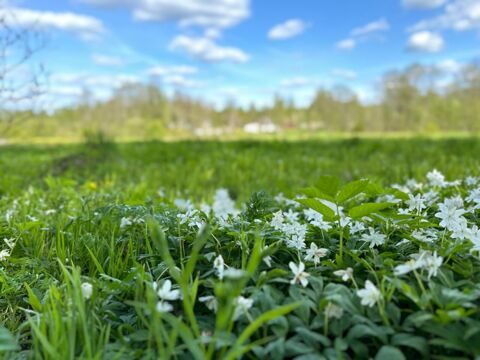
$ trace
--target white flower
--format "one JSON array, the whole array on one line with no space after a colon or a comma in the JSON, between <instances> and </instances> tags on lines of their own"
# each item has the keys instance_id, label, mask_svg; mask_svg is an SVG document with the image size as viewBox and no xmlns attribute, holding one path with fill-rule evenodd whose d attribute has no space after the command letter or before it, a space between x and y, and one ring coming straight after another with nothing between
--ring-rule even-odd
<instances>
[{"instance_id":1,"label":"white flower","mask_svg":"<svg viewBox=\"0 0 480 360\"><path fill-rule=\"evenodd\" d=\"M465 214L465 210L458 207L456 203L448 199L446 199L443 203L439 204L439 211L434 215L441 220L440 225L441 226L449 230L454 230L458 225L463 214Z\"/></svg>"},{"instance_id":2,"label":"white flower","mask_svg":"<svg viewBox=\"0 0 480 360\"><path fill-rule=\"evenodd\" d=\"M437 202L438 196L438 192L434 190L431 190L423 194L423 198L427 206L431 206L435 204Z\"/></svg>"},{"instance_id":3,"label":"white flower","mask_svg":"<svg viewBox=\"0 0 480 360\"><path fill-rule=\"evenodd\" d=\"M220 280L222 280L224 276L225 266L224 260L222 256L223 255L218 255L215 259L213 263L213 266L214 268L217 272L217 276L218 276Z\"/></svg>"},{"instance_id":4,"label":"white flower","mask_svg":"<svg viewBox=\"0 0 480 360\"><path fill-rule=\"evenodd\" d=\"M273 216L272 221L271 219L270 225L277 230L281 230L283 226L284 221L284 217L282 211L279 211L273 214Z\"/></svg>"},{"instance_id":5,"label":"white flower","mask_svg":"<svg viewBox=\"0 0 480 360\"><path fill-rule=\"evenodd\" d=\"M467 198L466 199L468 202L476 204L475 205L475 209L476 209L480 208L480 187L471 190Z\"/></svg>"},{"instance_id":6,"label":"white flower","mask_svg":"<svg viewBox=\"0 0 480 360\"><path fill-rule=\"evenodd\" d=\"M470 252L480 252L480 231L478 227L479 226L474 225L471 230L469 236L469 240L472 242L473 246Z\"/></svg>"},{"instance_id":7,"label":"white flower","mask_svg":"<svg viewBox=\"0 0 480 360\"><path fill-rule=\"evenodd\" d=\"M361 305L366 306L373 307L381 298L381 294L379 290L377 288L371 281L367 280L365 283L365 288L363 289L357 290L357 294L361 299Z\"/></svg>"},{"instance_id":8,"label":"white flower","mask_svg":"<svg viewBox=\"0 0 480 360\"><path fill-rule=\"evenodd\" d=\"M284 216L287 221L290 222L294 223L298 221L298 213L295 212L291 209L289 209L288 212L284 213Z\"/></svg>"},{"instance_id":9,"label":"white flower","mask_svg":"<svg viewBox=\"0 0 480 360\"><path fill-rule=\"evenodd\" d=\"M421 194L416 194L418 195L414 196L412 194L408 194L409 198L406 202L409 207L408 211L414 211L417 213L419 213L426 208L425 201Z\"/></svg>"},{"instance_id":10,"label":"white flower","mask_svg":"<svg viewBox=\"0 0 480 360\"><path fill-rule=\"evenodd\" d=\"M343 309L339 306L331 302L329 302L326 307L324 311L325 311L325 316L328 318L333 318L338 319L342 318L342 317L344 313Z\"/></svg>"},{"instance_id":11,"label":"white flower","mask_svg":"<svg viewBox=\"0 0 480 360\"><path fill-rule=\"evenodd\" d=\"M126 217L122 217L120 224L120 228L124 228L132 225L132 220L130 218Z\"/></svg>"},{"instance_id":12,"label":"white flower","mask_svg":"<svg viewBox=\"0 0 480 360\"><path fill-rule=\"evenodd\" d=\"M423 229L421 230L414 230L411 235L413 238L419 241L427 243L431 243L437 240L438 237L436 233L433 229Z\"/></svg>"},{"instance_id":13,"label":"white flower","mask_svg":"<svg viewBox=\"0 0 480 360\"><path fill-rule=\"evenodd\" d=\"M174 201L174 205L181 210L185 211L190 209L194 209L194 205L192 204L190 200L180 199L175 199Z\"/></svg>"},{"instance_id":14,"label":"white flower","mask_svg":"<svg viewBox=\"0 0 480 360\"><path fill-rule=\"evenodd\" d=\"M165 313L170 312L173 310L173 306L170 303L162 301L158 301L160 302L157 302L156 309L159 313Z\"/></svg>"},{"instance_id":15,"label":"white flower","mask_svg":"<svg viewBox=\"0 0 480 360\"><path fill-rule=\"evenodd\" d=\"M177 300L181 298L181 294L180 290L172 290L172 285L171 281L167 279L168 280L165 280L161 288L158 289L157 293L158 295L162 300L171 301Z\"/></svg>"},{"instance_id":16,"label":"white flower","mask_svg":"<svg viewBox=\"0 0 480 360\"><path fill-rule=\"evenodd\" d=\"M439 256L434 252L424 250L420 250L419 253L413 254L411 255L412 259L416 262L417 268L424 269L428 271L428 276L429 280L432 276L436 276L439 269L443 262L443 257Z\"/></svg>"},{"instance_id":17,"label":"white flower","mask_svg":"<svg viewBox=\"0 0 480 360\"><path fill-rule=\"evenodd\" d=\"M7 223L11 223L10 222L14 215L16 211L13 209L8 209L5 214L5 219Z\"/></svg>"},{"instance_id":18,"label":"white flower","mask_svg":"<svg viewBox=\"0 0 480 360\"><path fill-rule=\"evenodd\" d=\"M401 202L402 201L393 195L391 194L388 194L378 197L377 201L380 202L387 202L397 204Z\"/></svg>"},{"instance_id":19,"label":"white flower","mask_svg":"<svg viewBox=\"0 0 480 360\"><path fill-rule=\"evenodd\" d=\"M272 265L272 257L268 255L266 256L264 256L263 259L262 259L265 264L269 267L273 266ZM267 247L264 247L264 251L268 249Z\"/></svg>"},{"instance_id":20,"label":"white flower","mask_svg":"<svg viewBox=\"0 0 480 360\"><path fill-rule=\"evenodd\" d=\"M351 279L353 279L353 269L349 267L347 269L343 270L338 270L333 273L336 276L340 277L342 280L342 281L346 282Z\"/></svg>"},{"instance_id":21,"label":"white flower","mask_svg":"<svg viewBox=\"0 0 480 360\"><path fill-rule=\"evenodd\" d=\"M411 190L420 190L423 186L423 184L418 182L414 179L411 179L407 180L406 184L405 184L407 188L409 188Z\"/></svg>"},{"instance_id":22,"label":"white flower","mask_svg":"<svg viewBox=\"0 0 480 360\"><path fill-rule=\"evenodd\" d=\"M477 225L473 225L471 229L469 229L467 236L466 236L468 240L475 244L476 243L480 243L480 230Z\"/></svg>"},{"instance_id":23,"label":"white flower","mask_svg":"<svg viewBox=\"0 0 480 360\"><path fill-rule=\"evenodd\" d=\"M465 181L466 185L471 186L475 186L478 182L478 178L470 176L465 179Z\"/></svg>"},{"instance_id":24,"label":"white flower","mask_svg":"<svg viewBox=\"0 0 480 360\"><path fill-rule=\"evenodd\" d=\"M361 222L357 221L353 221L355 222L350 223L349 227L350 229L350 234L353 235L361 232L365 230L365 225Z\"/></svg>"},{"instance_id":25,"label":"white flower","mask_svg":"<svg viewBox=\"0 0 480 360\"><path fill-rule=\"evenodd\" d=\"M13 238L4 238L3 240L7 246L12 250L15 245L15 239Z\"/></svg>"},{"instance_id":26,"label":"white flower","mask_svg":"<svg viewBox=\"0 0 480 360\"><path fill-rule=\"evenodd\" d=\"M229 195L228 190L224 189L218 189L215 194L213 203L212 208L213 212L218 219L225 221L229 215L236 216L239 212L235 207L235 202L231 199Z\"/></svg>"},{"instance_id":27,"label":"white flower","mask_svg":"<svg viewBox=\"0 0 480 360\"><path fill-rule=\"evenodd\" d=\"M304 262L300 262L297 266L295 263L291 262L290 261L289 266L294 276L295 277L291 280L291 284L300 283L305 288L308 284L308 280L307 278L311 275L305 272L304 273L305 267Z\"/></svg>"},{"instance_id":28,"label":"white flower","mask_svg":"<svg viewBox=\"0 0 480 360\"><path fill-rule=\"evenodd\" d=\"M290 234L288 238L284 241L288 247L300 250L305 248L305 235L301 233L297 233L299 234Z\"/></svg>"},{"instance_id":29,"label":"white flower","mask_svg":"<svg viewBox=\"0 0 480 360\"><path fill-rule=\"evenodd\" d=\"M406 274L419 268L419 263L412 259L408 261L404 264L399 265L395 267L394 272L395 275L398 276Z\"/></svg>"},{"instance_id":30,"label":"white flower","mask_svg":"<svg viewBox=\"0 0 480 360\"><path fill-rule=\"evenodd\" d=\"M204 225L204 221L200 218L197 210L196 209L192 209L190 208L184 213L176 215L180 222L180 224L188 224L189 227L196 227L200 228Z\"/></svg>"},{"instance_id":31,"label":"white flower","mask_svg":"<svg viewBox=\"0 0 480 360\"><path fill-rule=\"evenodd\" d=\"M376 231L372 228L369 228L369 234L364 234L361 239L362 241L369 242L370 244L370 248L384 244L386 239L385 235L380 233Z\"/></svg>"},{"instance_id":32,"label":"white flower","mask_svg":"<svg viewBox=\"0 0 480 360\"><path fill-rule=\"evenodd\" d=\"M328 222L324 221L322 214L319 213L312 209L306 209L305 211L304 209L304 214L307 219L309 223L316 227L317 227L322 230L327 231L331 229L331 225Z\"/></svg>"},{"instance_id":33,"label":"white flower","mask_svg":"<svg viewBox=\"0 0 480 360\"><path fill-rule=\"evenodd\" d=\"M440 268L443 262L443 257L439 256L438 256L436 252L432 253L428 251L421 251L418 256L417 261L420 262L422 268L426 269L428 272L428 276L429 280L432 276L436 276L439 268Z\"/></svg>"},{"instance_id":34,"label":"white flower","mask_svg":"<svg viewBox=\"0 0 480 360\"><path fill-rule=\"evenodd\" d=\"M253 300L251 299L246 298L242 296L239 296L236 300L236 304L233 317L234 320L238 319L242 314L246 314L253 304Z\"/></svg>"},{"instance_id":35,"label":"white flower","mask_svg":"<svg viewBox=\"0 0 480 360\"><path fill-rule=\"evenodd\" d=\"M88 300L89 299L91 298L93 292L93 288L92 284L88 283L89 282L85 282L81 284L81 291L83 298Z\"/></svg>"},{"instance_id":36,"label":"white flower","mask_svg":"<svg viewBox=\"0 0 480 360\"><path fill-rule=\"evenodd\" d=\"M443 174L437 170L435 168L433 171L429 172L426 176L431 186L438 187L446 187L447 183Z\"/></svg>"},{"instance_id":37,"label":"white flower","mask_svg":"<svg viewBox=\"0 0 480 360\"><path fill-rule=\"evenodd\" d=\"M468 224L467 220L463 217L460 217L455 225L451 228L452 234L453 235L451 235L453 239L462 240L468 238L471 232L469 228L468 229Z\"/></svg>"},{"instance_id":38,"label":"white flower","mask_svg":"<svg viewBox=\"0 0 480 360\"><path fill-rule=\"evenodd\" d=\"M0 251L0 261L5 261L9 256L10 258L10 250L4 249Z\"/></svg>"},{"instance_id":39,"label":"white flower","mask_svg":"<svg viewBox=\"0 0 480 360\"><path fill-rule=\"evenodd\" d=\"M309 249L307 249L305 259L307 261L313 261L315 265L319 264L320 263L320 259L328 255L329 250L324 248L319 248L316 244L312 242Z\"/></svg>"},{"instance_id":40,"label":"white flower","mask_svg":"<svg viewBox=\"0 0 480 360\"><path fill-rule=\"evenodd\" d=\"M217 299L213 296L211 295L207 295L209 296L204 296L199 298L199 301L206 304L204 305L210 310L216 313L218 309L218 303Z\"/></svg>"},{"instance_id":41,"label":"white flower","mask_svg":"<svg viewBox=\"0 0 480 360\"><path fill-rule=\"evenodd\" d=\"M236 279L243 278L241 277L245 276L245 271L231 267L230 267L224 271L224 276L225 278Z\"/></svg>"}]
</instances>

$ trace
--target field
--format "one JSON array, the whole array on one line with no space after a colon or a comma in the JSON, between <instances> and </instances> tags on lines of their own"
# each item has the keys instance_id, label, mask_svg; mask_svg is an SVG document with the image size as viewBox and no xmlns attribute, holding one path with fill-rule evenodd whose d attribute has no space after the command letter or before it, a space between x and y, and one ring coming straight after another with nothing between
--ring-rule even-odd
<instances>
[{"instance_id":1,"label":"field","mask_svg":"<svg viewBox=\"0 0 480 360\"><path fill-rule=\"evenodd\" d=\"M0 239L5 239L0 246L0 356L7 359L226 359L247 358L283 359L403 359L407 358L462 359L480 357L480 286L480 250L479 211L480 141L476 138L342 138L283 141L204 141L113 143L93 140L81 145L0 145Z\"/></svg>"}]
</instances>

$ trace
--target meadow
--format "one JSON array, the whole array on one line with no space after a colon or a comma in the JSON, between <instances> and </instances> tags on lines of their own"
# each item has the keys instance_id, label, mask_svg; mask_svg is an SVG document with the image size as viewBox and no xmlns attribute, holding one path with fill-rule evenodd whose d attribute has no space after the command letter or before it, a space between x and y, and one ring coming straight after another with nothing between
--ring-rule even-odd
<instances>
[{"instance_id":1,"label":"meadow","mask_svg":"<svg viewBox=\"0 0 480 360\"><path fill-rule=\"evenodd\" d=\"M9 145L0 147L0 322L0 357L7 359L238 359L404 359L408 358L465 359L480 357L480 285L480 234L478 217L480 209L480 142L477 137L447 138L410 137L406 138L340 138L287 141L197 141L117 143L92 139L84 144L56 145Z\"/></svg>"}]
</instances>

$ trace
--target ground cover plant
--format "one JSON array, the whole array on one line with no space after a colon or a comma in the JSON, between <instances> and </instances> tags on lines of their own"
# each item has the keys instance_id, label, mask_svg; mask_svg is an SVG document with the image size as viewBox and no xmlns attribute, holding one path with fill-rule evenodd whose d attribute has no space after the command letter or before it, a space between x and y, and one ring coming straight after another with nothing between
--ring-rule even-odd
<instances>
[{"instance_id":1,"label":"ground cover plant","mask_svg":"<svg viewBox=\"0 0 480 360\"><path fill-rule=\"evenodd\" d=\"M480 234L478 216L480 205L480 185L475 140L435 141L417 139L392 142L373 141L316 143L208 143L111 145L107 147L21 148L0 149L5 154L17 153L17 158L2 156L0 215L0 263L1 309L0 355L8 359L54 359L259 358L336 359L473 358L480 356L479 275ZM276 158L281 161L274 170L261 160ZM207 162L216 172L203 182ZM371 161L391 165L382 170ZM173 179L175 168L180 186ZM205 158L197 156L203 149Z\"/></svg>"}]
</instances>

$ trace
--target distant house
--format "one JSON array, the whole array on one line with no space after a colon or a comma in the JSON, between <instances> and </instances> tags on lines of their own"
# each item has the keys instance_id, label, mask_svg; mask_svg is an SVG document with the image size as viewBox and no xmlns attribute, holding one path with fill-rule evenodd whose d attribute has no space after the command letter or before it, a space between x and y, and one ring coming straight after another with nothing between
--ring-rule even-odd
<instances>
[{"instance_id":1,"label":"distant house","mask_svg":"<svg viewBox=\"0 0 480 360\"><path fill-rule=\"evenodd\" d=\"M277 126L269 119L264 119L263 121L253 122L245 124L243 128L244 132L251 134L269 134L277 132L278 130Z\"/></svg>"}]
</instances>

